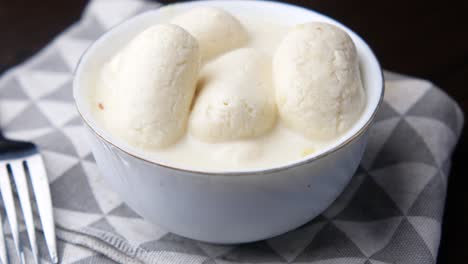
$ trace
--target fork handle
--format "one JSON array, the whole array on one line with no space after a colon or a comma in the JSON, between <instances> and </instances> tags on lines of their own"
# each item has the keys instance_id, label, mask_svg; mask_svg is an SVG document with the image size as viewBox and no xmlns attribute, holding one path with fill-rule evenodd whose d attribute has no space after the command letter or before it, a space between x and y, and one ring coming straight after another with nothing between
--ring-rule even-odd
<instances>
[{"instance_id":1,"label":"fork handle","mask_svg":"<svg viewBox=\"0 0 468 264\"><path fill-rule=\"evenodd\" d=\"M13 153L23 151L32 151L36 148L34 144L30 142L26 142L22 141L12 140L5 138L0 129L0 155L7 153Z\"/></svg>"}]
</instances>

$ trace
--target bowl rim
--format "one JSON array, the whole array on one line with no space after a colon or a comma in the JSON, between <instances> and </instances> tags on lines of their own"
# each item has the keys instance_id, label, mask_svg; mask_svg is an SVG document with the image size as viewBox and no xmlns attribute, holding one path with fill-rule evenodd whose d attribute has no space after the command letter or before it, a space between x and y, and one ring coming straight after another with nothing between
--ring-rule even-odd
<instances>
[{"instance_id":1,"label":"bowl rim","mask_svg":"<svg viewBox=\"0 0 468 264\"><path fill-rule=\"evenodd\" d=\"M89 46L86 49L81 56L74 71L73 90L74 103L78 113L84 124L99 138L120 151L140 161L168 169L186 173L207 175L240 176L253 175L270 174L306 164L326 157L338 151L352 143L365 133L370 127L375 117L383 102L385 91L385 84L383 71L379 61L372 49L363 38L348 27L335 19L314 10L292 4L279 2L272 0L257 1L253 0L202 0L194 2L230 2L251 3L253 2L299 9L305 11L317 14L331 20L354 34L364 45L368 50L372 58L377 65L381 83L380 95L377 103L370 116L365 122L355 133L351 135L339 144L317 155L301 160L295 161L282 165L276 167L256 169L252 169L243 171L206 171L194 169L189 169L168 165L141 156L130 151L126 150L99 133L81 111L77 98L78 82L76 77L82 66L83 60L93 47L117 27L137 17L144 16L151 12L156 12L159 8L189 4L193 3L192 1L184 3L175 3L161 6L156 9L149 10L134 16L128 18L109 29L100 36Z\"/></svg>"}]
</instances>

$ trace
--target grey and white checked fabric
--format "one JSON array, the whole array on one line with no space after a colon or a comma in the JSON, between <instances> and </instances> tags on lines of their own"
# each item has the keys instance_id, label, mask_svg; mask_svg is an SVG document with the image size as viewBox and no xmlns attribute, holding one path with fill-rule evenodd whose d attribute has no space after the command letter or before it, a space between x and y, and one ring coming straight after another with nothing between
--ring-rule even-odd
<instances>
[{"instance_id":1,"label":"grey and white checked fabric","mask_svg":"<svg viewBox=\"0 0 468 264\"><path fill-rule=\"evenodd\" d=\"M71 84L75 65L83 51L104 31L127 17L152 8L156 8L158 4L132 0L95 0L90 2L81 20L59 36L46 48L27 62L5 73L0 79L0 125L9 137L35 141L40 147L47 165L59 238L59 257L63 263L201 263L206 264L223 263L265 263L382 264L386 263L417 264L434 263L437 255L451 154L460 134L464 116L454 101L429 82L402 75L386 72L386 91L385 102L370 133L369 144L360 168L348 188L328 210L311 222L298 229L278 237L256 243L227 246L207 244L180 237L146 222L120 201L100 177L83 132L83 128L73 104ZM47 256L44 242L39 240L41 255ZM24 227L21 234L24 245L28 245Z\"/></svg>"}]
</instances>

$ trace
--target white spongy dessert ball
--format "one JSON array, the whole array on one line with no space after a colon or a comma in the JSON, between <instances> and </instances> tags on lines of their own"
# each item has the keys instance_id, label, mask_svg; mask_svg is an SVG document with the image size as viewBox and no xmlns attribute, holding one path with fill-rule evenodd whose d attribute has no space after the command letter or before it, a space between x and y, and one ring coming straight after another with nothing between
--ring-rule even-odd
<instances>
[{"instance_id":1,"label":"white spongy dessert ball","mask_svg":"<svg viewBox=\"0 0 468 264\"><path fill-rule=\"evenodd\" d=\"M350 128L360 116L365 104L365 96L361 80L357 52L353 42L346 32L335 26L324 23L314 22L297 26L285 36L274 56L273 71L277 105L282 120L293 130L309 138L330 139L335 137Z\"/></svg>"},{"instance_id":2,"label":"white spongy dessert ball","mask_svg":"<svg viewBox=\"0 0 468 264\"><path fill-rule=\"evenodd\" d=\"M191 104L195 90L200 66L200 54L197 40L179 26L168 24L161 24L150 27L138 35L113 58L104 68L101 74L101 88L97 98L104 117L104 121L119 135L131 143L147 148L158 148L165 147L174 143L185 133Z\"/></svg>"},{"instance_id":3,"label":"white spongy dessert ball","mask_svg":"<svg viewBox=\"0 0 468 264\"><path fill-rule=\"evenodd\" d=\"M171 22L184 28L198 40L200 45L201 54L203 61L207 61L221 54L233 49L241 47L248 41L248 34L239 20L227 12L218 8L208 7L199 7L186 12L174 18Z\"/></svg>"},{"instance_id":4,"label":"white spongy dessert ball","mask_svg":"<svg viewBox=\"0 0 468 264\"><path fill-rule=\"evenodd\" d=\"M201 89L199 95L196 99L189 122L189 131L198 138L204 141L213 142L229 141L254 137L264 134L272 128L276 120L276 108L271 83L271 62L262 54L253 49L246 48L236 50L226 54L205 65L201 72L199 87Z\"/></svg>"}]
</instances>

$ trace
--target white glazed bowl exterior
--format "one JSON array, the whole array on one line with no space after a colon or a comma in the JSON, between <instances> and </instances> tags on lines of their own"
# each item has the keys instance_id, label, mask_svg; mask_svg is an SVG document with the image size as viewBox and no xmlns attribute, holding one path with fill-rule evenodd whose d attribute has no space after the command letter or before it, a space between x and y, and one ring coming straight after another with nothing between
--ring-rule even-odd
<instances>
[{"instance_id":1,"label":"white glazed bowl exterior","mask_svg":"<svg viewBox=\"0 0 468 264\"><path fill-rule=\"evenodd\" d=\"M146 162L127 154L88 130L94 156L103 175L112 187L129 206L146 219L159 225L176 234L198 240L215 243L236 243L256 241L284 233L304 224L319 214L335 200L350 180L360 161L366 142L366 135L361 136L339 150L318 160L289 168L264 174L260 173L240 176L206 175L195 172L180 171Z\"/></svg>"},{"instance_id":2,"label":"white glazed bowl exterior","mask_svg":"<svg viewBox=\"0 0 468 264\"><path fill-rule=\"evenodd\" d=\"M95 43L84 55L77 70L74 83L74 94L78 109L88 129L89 138L98 167L109 184L129 206L146 219L176 234L198 240L215 243L238 243L255 241L279 235L302 225L309 221L325 210L338 196L351 179L362 157L367 140L367 129L377 110L383 95L383 82L380 67L372 52L359 37L357 47L367 61L363 63L365 69L363 77L368 96L373 96L367 119L357 131L337 147L310 159L301 161L294 164L268 170L246 171L238 173L214 173L188 170L148 161L122 147L123 143L111 136L95 122L89 108L84 86L91 84L81 80L90 68L98 64L91 59L97 48ZM231 12L248 4L264 12L269 10L294 12L304 16L308 14L316 20L333 21L314 12L278 3L258 1L202 1L177 5L188 8L199 5L221 6ZM157 9L137 17L144 24L151 25L151 16L158 16ZM128 27L128 22L118 27Z\"/></svg>"}]
</instances>

